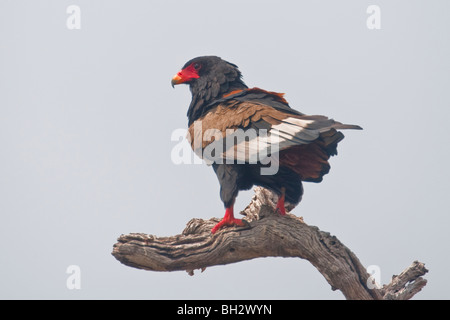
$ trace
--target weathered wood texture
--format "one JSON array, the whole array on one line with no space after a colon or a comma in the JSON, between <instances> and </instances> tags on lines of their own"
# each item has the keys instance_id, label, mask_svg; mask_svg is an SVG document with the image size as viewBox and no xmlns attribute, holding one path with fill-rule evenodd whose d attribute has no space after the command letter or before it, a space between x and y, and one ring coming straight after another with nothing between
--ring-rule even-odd
<instances>
[{"instance_id":1,"label":"weathered wood texture","mask_svg":"<svg viewBox=\"0 0 450 320\"><path fill-rule=\"evenodd\" d=\"M209 220L191 219L182 234L168 237L160 237L139 233L121 235L113 248L113 256L123 264L136 268L157 271L174 271L185 270L192 275L195 269L203 270L210 266L228 264L260 257L296 257L307 260L322 274L334 290L340 290L347 299L385 299L404 300L409 299L426 285L426 280L421 277L427 272L423 263L415 262L398 276L394 276L390 284L381 287L375 283L354 253L340 242L336 237L315 227L305 224L301 218L288 214L281 216L274 212L276 196L266 189L257 187L252 201L242 213L250 226L245 228L225 228L212 235L210 230L220 219L214 218ZM288 206L288 210L293 208Z\"/></svg>"}]
</instances>

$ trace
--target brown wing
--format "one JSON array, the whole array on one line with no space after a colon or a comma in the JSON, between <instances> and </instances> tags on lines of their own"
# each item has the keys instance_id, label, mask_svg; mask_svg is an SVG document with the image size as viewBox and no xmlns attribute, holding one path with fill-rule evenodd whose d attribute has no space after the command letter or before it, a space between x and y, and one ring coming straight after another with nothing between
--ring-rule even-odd
<instances>
[{"instance_id":1,"label":"brown wing","mask_svg":"<svg viewBox=\"0 0 450 320\"><path fill-rule=\"evenodd\" d=\"M262 160L261 156L279 152L280 165L287 166L300 175L305 181L320 181L322 176L329 171L328 158L335 153L337 144L344 136L335 129L359 129L359 126L345 125L323 116L313 116L290 114L258 102L233 100L223 102L193 123L188 129L188 138L195 153L205 160L212 162L233 160L239 163L255 163Z\"/></svg>"}]
</instances>

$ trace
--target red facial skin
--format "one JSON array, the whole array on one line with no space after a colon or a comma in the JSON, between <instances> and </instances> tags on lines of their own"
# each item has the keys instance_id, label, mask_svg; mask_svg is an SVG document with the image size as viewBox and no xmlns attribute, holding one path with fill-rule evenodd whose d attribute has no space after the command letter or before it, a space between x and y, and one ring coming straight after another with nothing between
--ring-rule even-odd
<instances>
[{"instance_id":1,"label":"red facial skin","mask_svg":"<svg viewBox=\"0 0 450 320\"><path fill-rule=\"evenodd\" d=\"M200 77L198 73L199 68L197 67L199 66L194 63L193 63L177 73L172 79L172 86L188 82L192 80L192 79L196 79Z\"/></svg>"}]
</instances>

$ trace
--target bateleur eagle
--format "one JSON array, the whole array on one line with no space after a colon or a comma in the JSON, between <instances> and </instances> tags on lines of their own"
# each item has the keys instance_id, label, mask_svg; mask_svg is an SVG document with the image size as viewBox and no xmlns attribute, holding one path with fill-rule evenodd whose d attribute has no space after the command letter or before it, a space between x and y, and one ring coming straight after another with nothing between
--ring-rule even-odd
<instances>
[{"instance_id":1,"label":"bateleur eagle","mask_svg":"<svg viewBox=\"0 0 450 320\"><path fill-rule=\"evenodd\" d=\"M285 201L295 205L300 202L303 192L302 181L313 182L321 182L323 177L331 169L327 159L337 154L337 145L345 136L338 129L362 129L356 125L347 125L319 115L306 115L291 108L282 94L263 90L258 88L250 88L243 82L241 73L235 65L215 56L201 56L188 61L172 79L172 86L184 83L189 85L193 97L187 112L189 129L188 138L195 153L212 165L220 184L220 196L226 209L224 218L210 231L214 232L225 226L245 226L244 221L234 218L233 207L239 190L248 190L255 184L271 190L279 195L277 210L281 215L285 215Z\"/></svg>"}]
</instances>

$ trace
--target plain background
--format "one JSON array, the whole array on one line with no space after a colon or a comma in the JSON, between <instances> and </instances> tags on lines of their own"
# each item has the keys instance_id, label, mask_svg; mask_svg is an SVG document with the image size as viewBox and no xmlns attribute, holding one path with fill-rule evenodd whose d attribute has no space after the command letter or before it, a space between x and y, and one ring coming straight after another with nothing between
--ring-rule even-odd
<instances>
[{"instance_id":1,"label":"plain background","mask_svg":"<svg viewBox=\"0 0 450 320\"><path fill-rule=\"evenodd\" d=\"M179 234L191 218L221 217L224 212L214 171L205 165L174 165L170 156L175 143L170 138L173 131L187 126L186 113L191 94L186 86L170 87L170 79L188 59L201 55L217 55L239 66L248 85L285 93L291 106L307 114L323 114L345 123L360 124L365 131L346 132L346 139L340 144L339 155L331 160L332 169L321 184L306 183L303 201L292 213L304 217L305 221L337 236L367 266L378 265L383 285L417 259L426 263L428 284L416 299L449 299L449 178L450 36L450 1L331 1L153 1L83 0L62 1L0 0L0 299L343 299L308 261L284 258L265 258L197 271L193 277L184 272L162 273L137 270L120 264L110 253L119 234L142 232L162 236ZM374 4L381 8L381 30L368 30L366 7ZM66 26L68 5L81 7L81 30L69 30ZM81 267L81 289L69 290L66 285L68 265ZM244 209L253 193L244 191L239 197L235 210Z\"/></svg>"}]
</instances>

